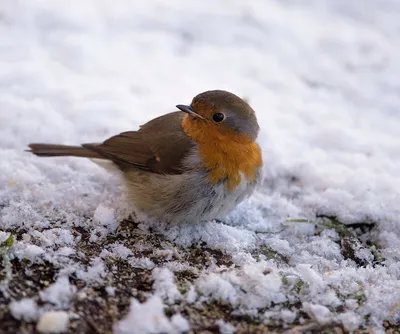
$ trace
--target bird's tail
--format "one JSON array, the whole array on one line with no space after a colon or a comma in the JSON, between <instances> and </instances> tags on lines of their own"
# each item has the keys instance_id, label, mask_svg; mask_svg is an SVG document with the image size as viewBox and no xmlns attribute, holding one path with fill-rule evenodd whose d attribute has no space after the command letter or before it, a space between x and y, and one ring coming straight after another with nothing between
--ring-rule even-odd
<instances>
[{"instance_id":1,"label":"bird's tail","mask_svg":"<svg viewBox=\"0 0 400 334\"><path fill-rule=\"evenodd\" d=\"M84 147L78 146L71 146L52 144L43 144L33 143L28 145L31 150L26 150L40 157L49 157L66 156L83 157L87 158L108 159L93 151Z\"/></svg>"}]
</instances>

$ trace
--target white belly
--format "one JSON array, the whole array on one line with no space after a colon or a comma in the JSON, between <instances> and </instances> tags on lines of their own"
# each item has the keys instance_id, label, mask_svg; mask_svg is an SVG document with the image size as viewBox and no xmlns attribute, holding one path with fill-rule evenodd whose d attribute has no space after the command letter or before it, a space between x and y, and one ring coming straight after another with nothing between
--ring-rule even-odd
<instances>
[{"instance_id":1,"label":"white belly","mask_svg":"<svg viewBox=\"0 0 400 334\"><path fill-rule=\"evenodd\" d=\"M246 179L244 175L241 175L241 183L232 191L228 190L225 184L220 184L216 186L215 191L216 193L214 197L214 206L208 213L204 215L203 220L209 220L215 218L221 218L227 214L231 211L240 203L251 195L261 180L261 173L258 173L257 177L255 181L250 182Z\"/></svg>"},{"instance_id":2,"label":"white belly","mask_svg":"<svg viewBox=\"0 0 400 334\"><path fill-rule=\"evenodd\" d=\"M148 177L148 172L136 171L125 174L126 179L130 185L129 190L133 201L139 210L154 218L172 223L204 221L223 217L245 199L252 194L261 179L261 171L258 171L256 180L250 182L243 176L241 176L241 183L231 191L228 190L226 184L222 182L216 185L211 184L204 171L191 172L178 175L155 175L151 178Z\"/></svg>"}]
</instances>

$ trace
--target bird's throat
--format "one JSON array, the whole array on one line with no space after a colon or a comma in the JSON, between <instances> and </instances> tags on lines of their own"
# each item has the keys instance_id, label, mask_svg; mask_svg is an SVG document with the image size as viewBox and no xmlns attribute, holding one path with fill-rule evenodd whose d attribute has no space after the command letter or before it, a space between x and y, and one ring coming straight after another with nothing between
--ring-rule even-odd
<instances>
[{"instance_id":1,"label":"bird's throat","mask_svg":"<svg viewBox=\"0 0 400 334\"><path fill-rule=\"evenodd\" d=\"M255 181L258 169L262 166L262 160L261 151L258 145L246 136L238 134L228 129L221 131L217 130L214 124L206 122L197 122L194 124L190 118L185 116L182 122L182 127L184 131L198 146L198 152L203 164L203 168L208 171L208 177L213 184L224 182L229 191L233 191L242 181L242 175L250 182Z\"/></svg>"}]
</instances>

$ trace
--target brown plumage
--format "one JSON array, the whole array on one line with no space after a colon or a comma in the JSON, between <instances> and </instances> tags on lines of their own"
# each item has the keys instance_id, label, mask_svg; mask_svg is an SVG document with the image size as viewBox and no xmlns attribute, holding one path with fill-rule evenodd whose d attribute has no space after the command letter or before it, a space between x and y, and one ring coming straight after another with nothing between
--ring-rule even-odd
<instances>
[{"instance_id":1,"label":"brown plumage","mask_svg":"<svg viewBox=\"0 0 400 334\"><path fill-rule=\"evenodd\" d=\"M71 156L78 157L93 158L104 159L106 158L95 152L83 147L78 146L74 146L53 144L39 144L33 143L28 145L31 149L26 152L30 152L38 156L43 157Z\"/></svg>"},{"instance_id":2,"label":"brown plumage","mask_svg":"<svg viewBox=\"0 0 400 334\"><path fill-rule=\"evenodd\" d=\"M195 145L183 131L181 124L184 114L181 112L174 112L156 118L141 126L138 131L128 131L112 137L102 143L94 144L82 144L82 146L69 146L50 144L29 144L30 152L38 156L45 157L68 156L104 159L113 161L119 168L124 170L130 167L134 167L143 170L155 173L166 174L179 174L185 169L181 162L186 153Z\"/></svg>"}]
</instances>

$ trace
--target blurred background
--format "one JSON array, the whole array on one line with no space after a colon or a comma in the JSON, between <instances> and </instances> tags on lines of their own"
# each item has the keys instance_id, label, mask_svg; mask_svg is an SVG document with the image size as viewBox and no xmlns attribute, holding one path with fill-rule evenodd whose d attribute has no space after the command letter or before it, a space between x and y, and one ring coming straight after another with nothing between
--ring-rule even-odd
<instances>
[{"instance_id":1,"label":"blurred background","mask_svg":"<svg viewBox=\"0 0 400 334\"><path fill-rule=\"evenodd\" d=\"M371 131L400 131L391 121L398 117L400 70L399 50L400 38L399 2L395 0L362 1L318 0L304 2L288 0L264 1L116 1L93 0L77 1L20 1L0 0L0 126L9 136L2 139L2 146L15 147L15 136L24 141L56 139L63 142L91 141L136 126L157 115L174 110L177 103L188 103L196 93L211 89L225 89L247 98L256 110L276 145L295 154L299 141L292 139L312 130L311 141L319 140L321 126L329 121L328 135L335 138L325 145L347 145L349 139L357 141L357 130L364 127ZM343 133L342 139L334 137L338 130ZM355 133L347 133L345 127L350 127ZM15 115L23 115L24 121L17 119ZM363 119L367 113L371 122Z\"/></svg>"}]
</instances>

